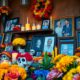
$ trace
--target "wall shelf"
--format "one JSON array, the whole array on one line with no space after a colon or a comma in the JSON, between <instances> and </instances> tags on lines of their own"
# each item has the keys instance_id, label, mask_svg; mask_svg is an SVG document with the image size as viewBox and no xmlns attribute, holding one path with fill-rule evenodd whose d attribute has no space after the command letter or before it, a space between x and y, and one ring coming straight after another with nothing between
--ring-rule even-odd
<instances>
[{"instance_id":1,"label":"wall shelf","mask_svg":"<svg viewBox=\"0 0 80 80\"><path fill-rule=\"evenodd\" d=\"M53 32L53 30L49 29L47 30L35 30L23 31L11 31L5 32L3 33L7 33L18 34L36 34L40 33L38 34L47 33L48 34Z\"/></svg>"}]
</instances>

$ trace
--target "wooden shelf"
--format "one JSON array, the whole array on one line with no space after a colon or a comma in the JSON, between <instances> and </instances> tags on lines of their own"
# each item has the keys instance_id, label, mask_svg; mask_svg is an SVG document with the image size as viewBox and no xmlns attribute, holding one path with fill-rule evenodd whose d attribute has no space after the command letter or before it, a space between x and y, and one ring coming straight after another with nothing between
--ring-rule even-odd
<instances>
[{"instance_id":1,"label":"wooden shelf","mask_svg":"<svg viewBox=\"0 0 80 80\"><path fill-rule=\"evenodd\" d=\"M4 32L5 33L19 34L33 34L38 33L42 34L43 33L47 33L48 34L53 32L53 30L49 29L47 30L36 30L24 31L12 31Z\"/></svg>"}]
</instances>

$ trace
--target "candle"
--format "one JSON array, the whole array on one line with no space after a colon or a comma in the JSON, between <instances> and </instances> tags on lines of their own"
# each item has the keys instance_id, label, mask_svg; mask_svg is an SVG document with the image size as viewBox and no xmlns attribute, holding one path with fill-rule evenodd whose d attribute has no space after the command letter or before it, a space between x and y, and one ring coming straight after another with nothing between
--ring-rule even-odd
<instances>
[{"instance_id":1,"label":"candle","mask_svg":"<svg viewBox=\"0 0 80 80\"><path fill-rule=\"evenodd\" d=\"M24 31L25 29L25 27L23 25L21 28L21 31Z\"/></svg>"},{"instance_id":2,"label":"candle","mask_svg":"<svg viewBox=\"0 0 80 80\"><path fill-rule=\"evenodd\" d=\"M55 56L57 56L57 47L55 47Z\"/></svg>"},{"instance_id":3,"label":"candle","mask_svg":"<svg viewBox=\"0 0 80 80\"><path fill-rule=\"evenodd\" d=\"M54 49L52 52L52 57L53 59L55 55L54 54Z\"/></svg>"},{"instance_id":4,"label":"candle","mask_svg":"<svg viewBox=\"0 0 80 80\"><path fill-rule=\"evenodd\" d=\"M52 15L50 18L50 29L53 29L52 22Z\"/></svg>"},{"instance_id":5,"label":"candle","mask_svg":"<svg viewBox=\"0 0 80 80\"><path fill-rule=\"evenodd\" d=\"M36 30L36 26L33 22L32 30Z\"/></svg>"},{"instance_id":6,"label":"candle","mask_svg":"<svg viewBox=\"0 0 80 80\"><path fill-rule=\"evenodd\" d=\"M38 23L36 27L38 31L39 30L41 29L41 25L39 24Z\"/></svg>"},{"instance_id":7,"label":"candle","mask_svg":"<svg viewBox=\"0 0 80 80\"><path fill-rule=\"evenodd\" d=\"M31 30L31 29L30 25L28 21L28 16L27 18L27 24L25 26L26 31L27 30Z\"/></svg>"},{"instance_id":8,"label":"candle","mask_svg":"<svg viewBox=\"0 0 80 80\"><path fill-rule=\"evenodd\" d=\"M31 24L26 24L25 27L26 30L31 30L30 25Z\"/></svg>"}]
</instances>

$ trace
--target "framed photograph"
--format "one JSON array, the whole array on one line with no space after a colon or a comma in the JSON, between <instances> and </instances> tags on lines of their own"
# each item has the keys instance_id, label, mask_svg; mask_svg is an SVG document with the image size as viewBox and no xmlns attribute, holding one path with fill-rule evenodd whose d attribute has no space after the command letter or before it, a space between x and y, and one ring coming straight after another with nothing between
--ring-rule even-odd
<instances>
[{"instance_id":1,"label":"framed photograph","mask_svg":"<svg viewBox=\"0 0 80 80\"><path fill-rule=\"evenodd\" d=\"M75 39L73 38L67 37L69 38L59 38L58 41L58 52L59 54L63 54L70 55L70 56L74 55L75 49L76 48L75 43Z\"/></svg>"},{"instance_id":2,"label":"framed photograph","mask_svg":"<svg viewBox=\"0 0 80 80\"><path fill-rule=\"evenodd\" d=\"M13 19L7 20L5 28L5 32L10 31L12 31L15 25L19 24L19 18L11 18Z\"/></svg>"},{"instance_id":3,"label":"framed photograph","mask_svg":"<svg viewBox=\"0 0 80 80\"><path fill-rule=\"evenodd\" d=\"M77 47L80 47L80 31L78 30L77 29L76 33L77 45Z\"/></svg>"},{"instance_id":4,"label":"framed photograph","mask_svg":"<svg viewBox=\"0 0 80 80\"><path fill-rule=\"evenodd\" d=\"M13 46L11 45L9 45L5 47L5 51L12 52L13 50Z\"/></svg>"},{"instance_id":5,"label":"framed photograph","mask_svg":"<svg viewBox=\"0 0 80 80\"><path fill-rule=\"evenodd\" d=\"M54 51L55 45L55 36L53 35L45 35L44 48L43 52L47 52L52 53L53 49Z\"/></svg>"},{"instance_id":6,"label":"framed photograph","mask_svg":"<svg viewBox=\"0 0 80 80\"><path fill-rule=\"evenodd\" d=\"M40 53L44 51L43 50L44 46L43 47L44 43L44 36L38 35L34 35L36 36L33 36L32 40L31 49L35 51L35 53ZM39 54L37 54L37 55L38 55Z\"/></svg>"},{"instance_id":7,"label":"framed photograph","mask_svg":"<svg viewBox=\"0 0 80 80\"><path fill-rule=\"evenodd\" d=\"M11 43L12 35L11 33L6 33L4 36L4 44L8 44Z\"/></svg>"},{"instance_id":8,"label":"framed photograph","mask_svg":"<svg viewBox=\"0 0 80 80\"><path fill-rule=\"evenodd\" d=\"M75 29L78 30L79 29L80 31L80 15L79 17L75 17L74 21L75 25Z\"/></svg>"},{"instance_id":9,"label":"framed photograph","mask_svg":"<svg viewBox=\"0 0 80 80\"><path fill-rule=\"evenodd\" d=\"M0 44L4 43L3 42L4 34L0 34Z\"/></svg>"},{"instance_id":10,"label":"framed photograph","mask_svg":"<svg viewBox=\"0 0 80 80\"><path fill-rule=\"evenodd\" d=\"M42 30L50 29L50 19L44 19L46 20L42 20Z\"/></svg>"},{"instance_id":11,"label":"framed photograph","mask_svg":"<svg viewBox=\"0 0 80 80\"><path fill-rule=\"evenodd\" d=\"M73 20L74 22L73 18L62 18L60 19L56 19L53 21L54 31L58 37L72 37L74 34L73 35L74 31L74 27Z\"/></svg>"}]
</instances>

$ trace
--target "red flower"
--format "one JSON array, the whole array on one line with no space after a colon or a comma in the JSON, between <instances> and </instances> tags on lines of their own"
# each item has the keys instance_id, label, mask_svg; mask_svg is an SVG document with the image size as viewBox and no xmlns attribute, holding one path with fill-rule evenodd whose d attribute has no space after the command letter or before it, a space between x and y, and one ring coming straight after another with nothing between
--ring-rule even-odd
<instances>
[{"instance_id":1,"label":"red flower","mask_svg":"<svg viewBox=\"0 0 80 80\"><path fill-rule=\"evenodd\" d=\"M19 77L20 76L18 72L16 71L15 73L13 72L8 73L8 75L11 79L15 79Z\"/></svg>"},{"instance_id":2,"label":"red flower","mask_svg":"<svg viewBox=\"0 0 80 80\"><path fill-rule=\"evenodd\" d=\"M22 29L20 27L16 26L14 26L13 31L20 31Z\"/></svg>"},{"instance_id":3,"label":"red flower","mask_svg":"<svg viewBox=\"0 0 80 80\"><path fill-rule=\"evenodd\" d=\"M47 13L45 13L44 16L45 18L49 18L49 14Z\"/></svg>"}]
</instances>

